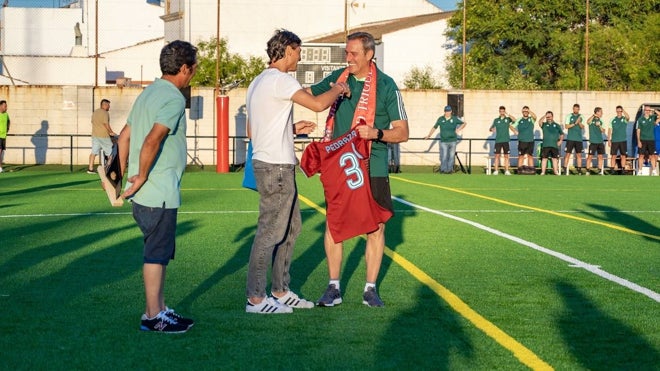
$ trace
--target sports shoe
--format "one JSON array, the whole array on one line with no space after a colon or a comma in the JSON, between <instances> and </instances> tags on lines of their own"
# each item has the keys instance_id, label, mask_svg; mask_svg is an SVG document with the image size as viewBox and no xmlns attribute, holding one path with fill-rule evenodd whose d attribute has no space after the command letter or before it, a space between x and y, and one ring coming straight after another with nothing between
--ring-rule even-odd
<instances>
[{"instance_id":1,"label":"sports shoe","mask_svg":"<svg viewBox=\"0 0 660 371\"><path fill-rule=\"evenodd\" d=\"M95 174L97 173L93 170L95 169L90 169L88 168L86 172L88 173L86 174Z\"/></svg>"},{"instance_id":2,"label":"sports shoe","mask_svg":"<svg viewBox=\"0 0 660 371\"><path fill-rule=\"evenodd\" d=\"M246 306L246 313L271 314L277 314L292 313L293 309L290 307L277 301L277 300L271 297L266 297L262 302L258 304L253 304L247 301Z\"/></svg>"},{"instance_id":3,"label":"sports shoe","mask_svg":"<svg viewBox=\"0 0 660 371\"><path fill-rule=\"evenodd\" d=\"M332 307L338 305L342 303L342 298L340 292L334 284L329 284L326 290L322 296L317 303L318 306L327 307Z\"/></svg>"},{"instance_id":4,"label":"sports shoe","mask_svg":"<svg viewBox=\"0 0 660 371\"><path fill-rule=\"evenodd\" d=\"M497 176L499 173L499 171L494 171L492 174L492 175Z\"/></svg>"},{"instance_id":5,"label":"sports shoe","mask_svg":"<svg viewBox=\"0 0 660 371\"><path fill-rule=\"evenodd\" d=\"M194 320L190 319L191 318L186 318L177 313L172 309L168 307L166 307L165 311L164 311L167 316L175 320L179 323L191 327L194 325Z\"/></svg>"},{"instance_id":6,"label":"sports shoe","mask_svg":"<svg viewBox=\"0 0 660 371\"><path fill-rule=\"evenodd\" d=\"M505 175L509 176L510 175L511 175L510 171L506 170L508 171L505 171Z\"/></svg>"},{"instance_id":7,"label":"sports shoe","mask_svg":"<svg viewBox=\"0 0 660 371\"><path fill-rule=\"evenodd\" d=\"M186 332L189 328L189 326L178 322L174 319L166 314L166 311L160 311L155 317L150 319L144 314L142 315L141 322L140 330L145 331L150 331L166 333L182 333Z\"/></svg>"},{"instance_id":8,"label":"sports shoe","mask_svg":"<svg viewBox=\"0 0 660 371\"><path fill-rule=\"evenodd\" d=\"M296 294L290 290L283 296L278 298L273 295L273 298L280 303L288 306L294 308L302 308L307 309L312 308L315 306L313 302L301 298Z\"/></svg>"},{"instance_id":9,"label":"sports shoe","mask_svg":"<svg viewBox=\"0 0 660 371\"><path fill-rule=\"evenodd\" d=\"M0 173L4 172L3 171L2 167L0 167Z\"/></svg>"},{"instance_id":10,"label":"sports shoe","mask_svg":"<svg viewBox=\"0 0 660 371\"><path fill-rule=\"evenodd\" d=\"M654 169L651 174L653 176L658 176L658 172L657 169Z\"/></svg>"},{"instance_id":11,"label":"sports shoe","mask_svg":"<svg viewBox=\"0 0 660 371\"><path fill-rule=\"evenodd\" d=\"M378 295L375 288L373 287L369 287L363 294L363 301L362 303L370 307L384 307L384 303L383 302Z\"/></svg>"}]
</instances>

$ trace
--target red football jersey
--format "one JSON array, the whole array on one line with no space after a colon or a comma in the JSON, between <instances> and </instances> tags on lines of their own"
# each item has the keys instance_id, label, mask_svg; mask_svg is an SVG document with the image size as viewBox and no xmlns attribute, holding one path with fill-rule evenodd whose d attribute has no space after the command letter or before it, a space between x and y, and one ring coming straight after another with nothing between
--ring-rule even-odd
<instances>
[{"instance_id":1,"label":"red football jersey","mask_svg":"<svg viewBox=\"0 0 660 371\"><path fill-rule=\"evenodd\" d=\"M372 196L368 167L369 145L368 141L358 137L357 132L353 129L346 134L332 141L310 143L306 148L301 159L301 170L309 177L320 171L320 178L323 185L327 208L327 221L332 238L337 243L356 236L372 232L378 229L378 223L384 223L392 217L392 212L379 205Z\"/></svg>"}]
</instances>

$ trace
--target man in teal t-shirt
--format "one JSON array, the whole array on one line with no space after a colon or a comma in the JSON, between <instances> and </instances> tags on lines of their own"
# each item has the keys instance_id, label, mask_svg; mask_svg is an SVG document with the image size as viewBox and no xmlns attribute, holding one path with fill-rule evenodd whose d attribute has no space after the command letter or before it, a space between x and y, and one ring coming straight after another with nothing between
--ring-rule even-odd
<instances>
[{"instance_id":1,"label":"man in teal t-shirt","mask_svg":"<svg viewBox=\"0 0 660 371\"><path fill-rule=\"evenodd\" d=\"M655 148L655 137L654 130L655 126L660 125L660 117L659 119L660 109L653 110L650 106L646 105L644 108L643 114L637 121L637 138L640 157L643 156L645 164L650 158L651 175L658 175L656 167L657 155Z\"/></svg>"},{"instance_id":2,"label":"man in teal t-shirt","mask_svg":"<svg viewBox=\"0 0 660 371\"><path fill-rule=\"evenodd\" d=\"M579 113L580 109L579 104L573 104L573 112L566 117L565 124L565 129L567 130L565 154L564 159L564 167L566 171L566 175L568 175L569 161L571 153L575 151L576 164L578 176L581 172L583 145L583 141L584 117Z\"/></svg>"},{"instance_id":3,"label":"man in teal t-shirt","mask_svg":"<svg viewBox=\"0 0 660 371\"><path fill-rule=\"evenodd\" d=\"M533 167L535 166L534 159L534 129L537 118L534 112L533 113L527 105L522 108L522 117L517 120L513 125L518 132L518 165L519 171L524 166Z\"/></svg>"},{"instance_id":4,"label":"man in teal t-shirt","mask_svg":"<svg viewBox=\"0 0 660 371\"><path fill-rule=\"evenodd\" d=\"M589 144L585 171L588 176L590 173L591 161L595 152L597 156L597 162L600 175L604 175L604 163L603 156L605 152L605 148L603 138L603 134L605 133L605 129L603 125L602 114L602 107L596 107L592 116L587 119L587 129Z\"/></svg>"},{"instance_id":5,"label":"man in teal t-shirt","mask_svg":"<svg viewBox=\"0 0 660 371\"><path fill-rule=\"evenodd\" d=\"M514 117L506 113L506 108L503 106L499 106L499 116L493 120L493 124L489 127L490 132L495 132L494 167L494 171L491 175L498 175L499 171L499 165L500 155L503 153L504 157L505 175L511 175L509 170L510 162L509 158L510 150L510 135L509 130L513 131L516 135L518 133L512 123L516 121Z\"/></svg>"},{"instance_id":6,"label":"man in teal t-shirt","mask_svg":"<svg viewBox=\"0 0 660 371\"><path fill-rule=\"evenodd\" d=\"M627 155L627 133L630 117L620 104L616 108L616 116L610 120L609 125L606 122L607 134L607 139L610 146L611 163L612 171L617 171L621 175L626 166ZM618 155L619 159L615 160Z\"/></svg>"},{"instance_id":7,"label":"man in teal t-shirt","mask_svg":"<svg viewBox=\"0 0 660 371\"><path fill-rule=\"evenodd\" d=\"M452 113L452 107L448 105L444 107L444 115L440 116L428 134L424 139L429 139L437 127L440 131L440 173L449 174L453 172L454 157L455 155L458 137L458 133L466 126L466 123L454 115Z\"/></svg>"},{"instance_id":8,"label":"man in teal t-shirt","mask_svg":"<svg viewBox=\"0 0 660 371\"><path fill-rule=\"evenodd\" d=\"M553 168L556 176L561 174L558 167L559 151L559 146L560 146L564 136L561 126L553 120L554 115L552 111L547 111L544 117L539 119L539 124L542 130L543 134L541 156L542 160L541 169L541 175L545 175L547 164L547 159L551 158Z\"/></svg>"}]
</instances>

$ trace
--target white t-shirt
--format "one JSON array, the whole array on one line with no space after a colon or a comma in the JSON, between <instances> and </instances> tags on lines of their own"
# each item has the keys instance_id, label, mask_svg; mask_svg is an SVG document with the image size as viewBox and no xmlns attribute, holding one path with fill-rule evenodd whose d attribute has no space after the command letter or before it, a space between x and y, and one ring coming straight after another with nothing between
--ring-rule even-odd
<instances>
[{"instance_id":1,"label":"white t-shirt","mask_svg":"<svg viewBox=\"0 0 660 371\"><path fill-rule=\"evenodd\" d=\"M274 164L296 164L297 160L294 151L293 112L293 105L292 96L302 88L299 82L293 77L274 68L267 68L253 80L248 89L246 103L253 149L253 159Z\"/></svg>"}]
</instances>

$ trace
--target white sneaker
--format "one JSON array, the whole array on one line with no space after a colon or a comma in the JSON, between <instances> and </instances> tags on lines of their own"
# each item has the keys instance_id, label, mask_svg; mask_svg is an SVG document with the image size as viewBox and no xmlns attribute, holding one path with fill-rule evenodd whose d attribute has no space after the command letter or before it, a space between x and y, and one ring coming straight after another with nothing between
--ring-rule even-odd
<instances>
[{"instance_id":1,"label":"white sneaker","mask_svg":"<svg viewBox=\"0 0 660 371\"><path fill-rule=\"evenodd\" d=\"M499 172L500 171L496 171L491 174L497 176Z\"/></svg>"},{"instance_id":2,"label":"white sneaker","mask_svg":"<svg viewBox=\"0 0 660 371\"><path fill-rule=\"evenodd\" d=\"M506 172L505 170L505 175L507 175L508 176L512 174L507 170Z\"/></svg>"},{"instance_id":3,"label":"white sneaker","mask_svg":"<svg viewBox=\"0 0 660 371\"><path fill-rule=\"evenodd\" d=\"M247 301L246 306L246 312L248 313L269 314L292 313L293 309L286 305L282 304L273 298L271 297L266 297L262 302L258 304L253 304Z\"/></svg>"},{"instance_id":4,"label":"white sneaker","mask_svg":"<svg viewBox=\"0 0 660 371\"><path fill-rule=\"evenodd\" d=\"M599 172L599 175L604 175L604 171L600 171L602 172Z\"/></svg>"},{"instance_id":5,"label":"white sneaker","mask_svg":"<svg viewBox=\"0 0 660 371\"><path fill-rule=\"evenodd\" d=\"M652 176L658 176L658 172L657 169L654 169L652 172ZM0 171L1 173L1 168Z\"/></svg>"},{"instance_id":6,"label":"white sneaker","mask_svg":"<svg viewBox=\"0 0 660 371\"><path fill-rule=\"evenodd\" d=\"M0 167L0 173L4 172L3 171L2 167Z\"/></svg>"},{"instance_id":7,"label":"white sneaker","mask_svg":"<svg viewBox=\"0 0 660 371\"><path fill-rule=\"evenodd\" d=\"M290 290L283 296L278 298L274 296L273 297L276 301L292 308L302 308L307 309L312 308L316 305L314 303L301 298L296 294Z\"/></svg>"}]
</instances>

